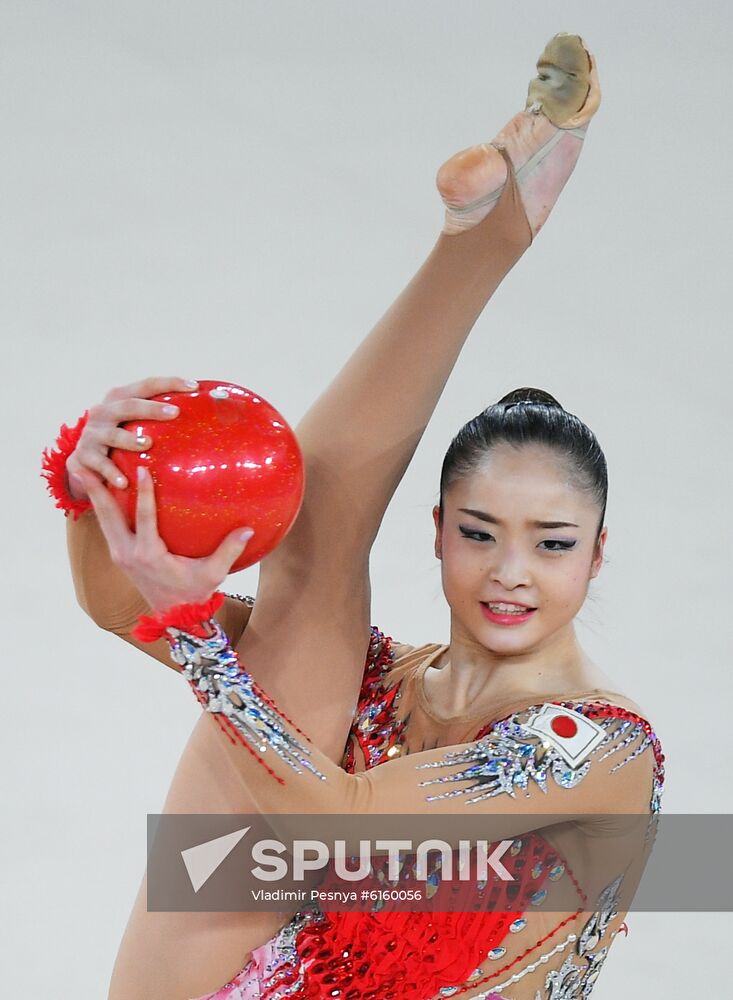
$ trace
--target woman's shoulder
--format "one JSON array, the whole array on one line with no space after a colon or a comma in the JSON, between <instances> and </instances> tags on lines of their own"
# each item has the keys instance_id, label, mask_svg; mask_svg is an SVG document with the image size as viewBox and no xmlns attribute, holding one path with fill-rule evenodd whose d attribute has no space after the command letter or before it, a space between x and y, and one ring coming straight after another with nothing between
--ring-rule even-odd
<instances>
[{"instance_id":1,"label":"woman's shoulder","mask_svg":"<svg viewBox=\"0 0 733 1000\"><path fill-rule=\"evenodd\" d=\"M657 741L653 714L648 708L626 694L615 690L602 689L576 699L571 698L566 700L566 704L571 704L575 701L580 712L600 720L612 718L625 719L630 723L634 722L650 737L651 741Z\"/></svg>"},{"instance_id":2,"label":"woman's shoulder","mask_svg":"<svg viewBox=\"0 0 733 1000\"><path fill-rule=\"evenodd\" d=\"M382 700L388 693L391 701L402 696L421 665L433 654L444 647L436 643L429 643L418 645L397 641L375 626L371 626L370 640L359 698L359 705L361 709Z\"/></svg>"},{"instance_id":3,"label":"woman's shoulder","mask_svg":"<svg viewBox=\"0 0 733 1000\"><path fill-rule=\"evenodd\" d=\"M392 639L392 647L393 659L396 661L408 656L417 649L423 649L427 646L416 646L412 644L399 642Z\"/></svg>"},{"instance_id":4,"label":"woman's shoulder","mask_svg":"<svg viewBox=\"0 0 733 1000\"><path fill-rule=\"evenodd\" d=\"M646 734L649 743L659 743L649 712L637 702L625 694L603 688L595 688L583 691L560 693L542 698L531 704L507 704L481 732L487 733L496 725L511 719L526 724L527 720L547 716L548 720L556 713L563 713L574 717L581 716L594 722L597 727L633 727L634 732ZM563 729L558 723L556 728Z\"/></svg>"},{"instance_id":5,"label":"woman's shoulder","mask_svg":"<svg viewBox=\"0 0 733 1000\"><path fill-rule=\"evenodd\" d=\"M477 735L478 740L488 742L489 753L516 753L522 776L529 762L538 774L548 773L564 788L573 788L591 770L602 793L606 794L604 777L632 765L626 772L630 779L626 788L627 798L642 788L645 796L651 786L650 805L652 812L658 812L664 783L664 755L659 738L645 711L635 701L619 692L597 689L549 696L531 705L515 706L487 725ZM618 798L619 787L614 779L614 796ZM542 758L541 766L535 759L538 753Z\"/></svg>"},{"instance_id":6,"label":"woman's shoulder","mask_svg":"<svg viewBox=\"0 0 733 1000\"><path fill-rule=\"evenodd\" d=\"M429 655L442 647L440 643L426 643L418 645L398 641L383 632L375 626L372 625L369 651L367 656L366 673L372 672L372 677L377 672L384 681L389 680L390 685L405 677Z\"/></svg>"}]
</instances>

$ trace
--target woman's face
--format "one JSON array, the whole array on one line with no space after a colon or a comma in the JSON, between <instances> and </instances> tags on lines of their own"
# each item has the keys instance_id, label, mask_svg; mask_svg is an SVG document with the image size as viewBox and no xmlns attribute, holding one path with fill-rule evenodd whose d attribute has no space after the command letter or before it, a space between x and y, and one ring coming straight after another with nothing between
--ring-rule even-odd
<instances>
[{"instance_id":1,"label":"woman's face","mask_svg":"<svg viewBox=\"0 0 733 1000\"><path fill-rule=\"evenodd\" d=\"M500 655L513 655L543 648L565 626L569 624L584 603L589 583L600 571L607 532L605 526L596 545L599 508L588 493L571 484L564 460L544 446L528 445L517 448L501 444L492 449L476 472L454 483L444 494L444 516L442 530L438 523L438 506L433 511L436 528L435 555L441 559L443 588L455 621L480 645Z\"/></svg>"}]
</instances>

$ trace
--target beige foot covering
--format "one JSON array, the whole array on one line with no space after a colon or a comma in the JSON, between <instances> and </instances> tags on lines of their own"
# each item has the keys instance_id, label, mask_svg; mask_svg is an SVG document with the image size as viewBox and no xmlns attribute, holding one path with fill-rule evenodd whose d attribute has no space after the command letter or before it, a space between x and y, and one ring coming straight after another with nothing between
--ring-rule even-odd
<instances>
[{"instance_id":1,"label":"beige foot covering","mask_svg":"<svg viewBox=\"0 0 733 1000\"><path fill-rule=\"evenodd\" d=\"M534 113L542 112L557 127L567 129L577 127L587 123L599 107L601 96L595 61L580 36L567 33L559 33L550 40L537 62L538 75L529 84L526 109Z\"/></svg>"}]
</instances>

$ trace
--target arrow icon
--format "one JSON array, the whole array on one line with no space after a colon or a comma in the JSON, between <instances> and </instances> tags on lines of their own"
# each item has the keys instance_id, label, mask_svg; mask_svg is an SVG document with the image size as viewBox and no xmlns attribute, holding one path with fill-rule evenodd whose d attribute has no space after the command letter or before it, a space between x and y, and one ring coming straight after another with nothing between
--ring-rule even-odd
<instances>
[{"instance_id":1,"label":"arrow icon","mask_svg":"<svg viewBox=\"0 0 733 1000\"><path fill-rule=\"evenodd\" d=\"M181 855L194 891L197 892L229 855L250 828L249 826L195 846L181 851Z\"/></svg>"}]
</instances>

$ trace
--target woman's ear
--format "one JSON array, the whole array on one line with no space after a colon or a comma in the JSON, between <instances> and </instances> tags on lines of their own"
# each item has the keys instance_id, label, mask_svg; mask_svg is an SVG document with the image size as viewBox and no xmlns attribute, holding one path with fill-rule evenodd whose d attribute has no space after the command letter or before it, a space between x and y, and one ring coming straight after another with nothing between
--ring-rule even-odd
<instances>
[{"instance_id":1,"label":"woman's ear","mask_svg":"<svg viewBox=\"0 0 733 1000\"><path fill-rule=\"evenodd\" d=\"M605 545L608 533L608 529L604 526L599 536L591 565L590 579L597 577L600 571L603 562Z\"/></svg>"},{"instance_id":2,"label":"woman's ear","mask_svg":"<svg viewBox=\"0 0 733 1000\"><path fill-rule=\"evenodd\" d=\"M434 549L436 558L441 559L442 557L442 547L441 543L442 529L440 523L440 509L438 505L435 505L432 511L435 529L435 536Z\"/></svg>"}]
</instances>

